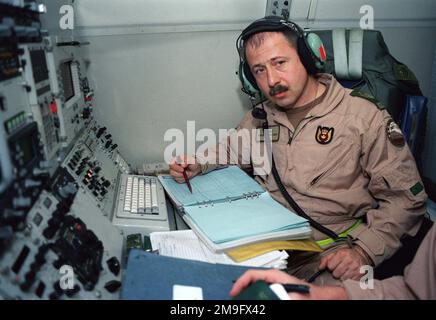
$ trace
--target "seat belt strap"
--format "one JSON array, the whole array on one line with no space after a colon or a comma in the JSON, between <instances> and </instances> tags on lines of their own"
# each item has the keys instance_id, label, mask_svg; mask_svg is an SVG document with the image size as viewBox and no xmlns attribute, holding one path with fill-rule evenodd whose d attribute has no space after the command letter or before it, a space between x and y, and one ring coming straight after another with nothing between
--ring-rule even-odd
<instances>
[{"instance_id":1,"label":"seat belt strap","mask_svg":"<svg viewBox=\"0 0 436 320\"><path fill-rule=\"evenodd\" d=\"M360 80L362 76L362 66L363 44L363 40L364 30L358 29L351 29L349 35L348 59L348 74L350 80Z\"/></svg>"},{"instance_id":2,"label":"seat belt strap","mask_svg":"<svg viewBox=\"0 0 436 320\"><path fill-rule=\"evenodd\" d=\"M337 78L342 79L349 79L348 68L348 59L346 45L346 40L345 36L346 30L344 29L334 29L332 32L333 50L334 56L334 60L335 74Z\"/></svg>"}]
</instances>

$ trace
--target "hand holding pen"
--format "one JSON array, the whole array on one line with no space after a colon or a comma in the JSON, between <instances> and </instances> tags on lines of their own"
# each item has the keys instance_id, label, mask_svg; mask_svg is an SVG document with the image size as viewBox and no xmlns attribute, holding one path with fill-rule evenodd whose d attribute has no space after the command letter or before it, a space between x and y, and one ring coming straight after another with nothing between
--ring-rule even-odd
<instances>
[{"instance_id":1,"label":"hand holding pen","mask_svg":"<svg viewBox=\"0 0 436 320\"><path fill-rule=\"evenodd\" d=\"M188 177L186 171L186 167L183 172L183 176L186 184L187 184L189 190L192 194L192 188Z\"/></svg>"},{"instance_id":2,"label":"hand holding pen","mask_svg":"<svg viewBox=\"0 0 436 320\"><path fill-rule=\"evenodd\" d=\"M183 156L179 156L174 159L173 160L170 165L170 174L177 182L182 183L187 183L188 188L192 194L192 188L189 182L193 177L201 173L201 166L196 162L194 158L185 155Z\"/></svg>"},{"instance_id":3,"label":"hand holding pen","mask_svg":"<svg viewBox=\"0 0 436 320\"><path fill-rule=\"evenodd\" d=\"M299 279L284 272L276 269L262 270L255 270L253 269L246 272L235 282L229 294L233 297L237 296L240 293L247 287L258 280L262 280L268 283L276 283L283 284L283 287L291 300L309 300L307 299L322 300L326 299L335 300L344 300L349 299L348 295L345 289L341 285L331 286L318 286Z\"/></svg>"},{"instance_id":4,"label":"hand holding pen","mask_svg":"<svg viewBox=\"0 0 436 320\"><path fill-rule=\"evenodd\" d=\"M268 283L281 283L283 287L288 294L292 299L306 299L310 298L311 292L311 286L307 283L303 281L278 270L274 269L268 270L250 270L244 273L234 284L230 292L230 296L236 296L251 284L259 280L262 280Z\"/></svg>"}]
</instances>

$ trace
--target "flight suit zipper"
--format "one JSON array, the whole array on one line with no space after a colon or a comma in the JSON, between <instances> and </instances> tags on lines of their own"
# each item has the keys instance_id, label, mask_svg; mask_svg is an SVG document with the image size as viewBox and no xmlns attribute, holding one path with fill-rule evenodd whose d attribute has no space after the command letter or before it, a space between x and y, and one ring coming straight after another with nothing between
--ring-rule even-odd
<instances>
[{"instance_id":1,"label":"flight suit zipper","mask_svg":"<svg viewBox=\"0 0 436 320\"><path fill-rule=\"evenodd\" d=\"M288 145L291 145L292 142L294 137L304 129L305 126L312 120L321 117L308 116L310 117L305 118L301 120L300 121L297 125L293 133L294 134L291 134L291 130L289 130L289 134ZM300 126L300 124L305 120L307 120L301 128L302 129L298 130Z\"/></svg>"},{"instance_id":2,"label":"flight suit zipper","mask_svg":"<svg viewBox=\"0 0 436 320\"><path fill-rule=\"evenodd\" d=\"M310 183L310 186L312 186L316 184L328 171L325 171L313 179Z\"/></svg>"},{"instance_id":3,"label":"flight suit zipper","mask_svg":"<svg viewBox=\"0 0 436 320\"><path fill-rule=\"evenodd\" d=\"M301 132L308 123L312 120L318 118L322 117L320 116L317 117L311 116L310 117L302 119L297 125L294 131L294 134L291 133L291 130L287 131L289 132L288 146L290 146L293 140L297 133ZM310 186L312 186L317 183L318 180L322 178L328 171L325 171L316 177L310 182ZM305 120L307 120L301 128L299 131L300 124Z\"/></svg>"},{"instance_id":4,"label":"flight suit zipper","mask_svg":"<svg viewBox=\"0 0 436 320\"><path fill-rule=\"evenodd\" d=\"M290 145L292 141L293 136L290 129L288 129L289 136L288 143L286 144Z\"/></svg>"}]
</instances>

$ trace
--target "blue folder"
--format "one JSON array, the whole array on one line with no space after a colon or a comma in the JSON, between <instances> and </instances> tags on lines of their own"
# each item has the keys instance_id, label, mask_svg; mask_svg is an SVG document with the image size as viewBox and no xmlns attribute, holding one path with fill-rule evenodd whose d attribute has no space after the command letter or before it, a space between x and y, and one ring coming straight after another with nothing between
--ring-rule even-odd
<instances>
[{"instance_id":1,"label":"blue folder","mask_svg":"<svg viewBox=\"0 0 436 320\"><path fill-rule=\"evenodd\" d=\"M173 287L175 284L179 285L201 287L203 291L203 300L227 300L231 299L229 293L233 285L233 281L240 277L246 270L253 269L253 267L247 267L219 264L215 264L191 260L162 256L157 254L149 253L136 249L132 249L129 255L127 267L124 277L121 295L121 299L128 300L172 300L173 292Z\"/></svg>"}]
</instances>

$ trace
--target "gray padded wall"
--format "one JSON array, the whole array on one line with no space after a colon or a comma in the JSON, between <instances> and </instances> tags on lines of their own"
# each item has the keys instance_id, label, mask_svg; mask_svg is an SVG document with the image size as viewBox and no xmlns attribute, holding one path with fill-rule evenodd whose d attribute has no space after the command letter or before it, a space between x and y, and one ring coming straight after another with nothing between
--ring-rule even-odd
<instances>
[{"instance_id":1,"label":"gray padded wall","mask_svg":"<svg viewBox=\"0 0 436 320\"><path fill-rule=\"evenodd\" d=\"M237 76L235 74L237 59L234 48L234 39L237 35L232 32L203 32L199 33L180 33L139 35L116 37L98 37L92 39L92 44L85 49L91 61L90 72L96 85L96 115L114 134L124 156L136 166L145 162L163 162L163 151L165 146L169 144L164 142L164 134L167 129L178 128L185 132L188 120L196 120L196 131L202 128L227 128L236 126L247 109L244 105L248 105L248 100L239 93Z\"/></svg>"}]
</instances>

